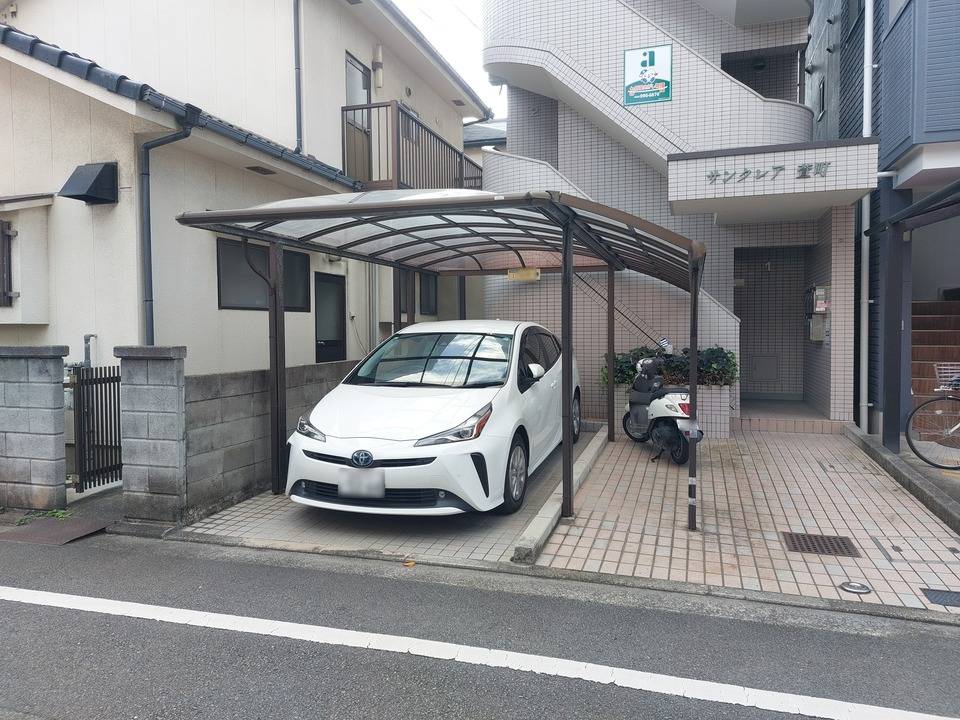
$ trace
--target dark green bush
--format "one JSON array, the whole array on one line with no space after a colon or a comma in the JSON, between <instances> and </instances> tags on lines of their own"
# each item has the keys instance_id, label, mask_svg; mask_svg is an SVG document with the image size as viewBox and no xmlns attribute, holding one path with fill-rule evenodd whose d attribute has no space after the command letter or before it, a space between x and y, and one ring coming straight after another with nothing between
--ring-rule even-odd
<instances>
[{"instance_id":1,"label":"dark green bush","mask_svg":"<svg viewBox=\"0 0 960 720\"><path fill-rule=\"evenodd\" d=\"M698 361L698 385L732 385L737 381L739 373L738 365L734 353L718 346L700 349ZM636 364L641 358L654 356L659 352L657 348L643 346L615 356L615 383L620 384L632 384L636 373ZM664 382L671 385L687 385L689 376L689 349L685 347L681 354L667 357L663 370ZM601 382L605 385L607 381L607 369L605 363L601 370Z\"/></svg>"}]
</instances>

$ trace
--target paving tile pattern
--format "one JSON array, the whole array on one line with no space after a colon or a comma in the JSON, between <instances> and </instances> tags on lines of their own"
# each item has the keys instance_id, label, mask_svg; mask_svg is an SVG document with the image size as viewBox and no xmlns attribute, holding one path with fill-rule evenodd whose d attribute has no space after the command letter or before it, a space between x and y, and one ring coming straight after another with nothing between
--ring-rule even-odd
<instances>
[{"instance_id":1,"label":"paving tile pattern","mask_svg":"<svg viewBox=\"0 0 960 720\"><path fill-rule=\"evenodd\" d=\"M576 518L557 527L536 563L542 566L769 591L798 595L921 608L957 613L960 609L931 604L921 591L922 587L960 591L960 539L861 451L843 436L745 432L701 444L699 493L701 532L687 531L687 469L668 462L650 463L651 448L622 439L607 446L575 498ZM861 553L859 559L788 552L779 533L790 531L850 537ZM875 592L859 597L840 591L837 586L847 579L867 582Z\"/></svg>"},{"instance_id":2,"label":"paving tile pattern","mask_svg":"<svg viewBox=\"0 0 960 720\"><path fill-rule=\"evenodd\" d=\"M558 449L530 478L525 503L520 511L510 516L476 513L431 518L376 516L324 510L295 504L285 496L263 493L185 528L190 533L263 542L295 543L319 550L377 552L394 557L440 561L449 560L509 561L518 536L548 498L560 480L560 458ZM590 443L593 433L584 432L574 449L575 457Z\"/></svg>"}]
</instances>

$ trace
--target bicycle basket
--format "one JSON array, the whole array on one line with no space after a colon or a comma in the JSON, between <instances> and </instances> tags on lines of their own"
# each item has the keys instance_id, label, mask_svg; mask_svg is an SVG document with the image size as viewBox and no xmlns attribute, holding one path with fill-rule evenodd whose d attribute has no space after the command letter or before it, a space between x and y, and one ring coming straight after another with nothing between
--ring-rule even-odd
<instances>
[{"instance_id":1,"label":"bicycle basket","mask_svg":"<svg viewBox=\"0 0 960 720\"><path fill-rule=\"evenodd\" d=\"M935 371L938 384L936 391L960 391L960 362L945 362L934 364Z\"/></svg>"}]
</instances>

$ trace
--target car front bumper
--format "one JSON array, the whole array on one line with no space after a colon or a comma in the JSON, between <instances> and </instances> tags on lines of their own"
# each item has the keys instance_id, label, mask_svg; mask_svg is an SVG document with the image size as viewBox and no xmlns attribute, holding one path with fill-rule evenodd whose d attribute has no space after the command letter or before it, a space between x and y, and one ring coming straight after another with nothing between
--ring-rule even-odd
<instances>
[{"instance_id":1,"label":"car front bumper","mask_svg":"<svg viewBox=\"0 0 960 720\"><path fill-rule=\"evenodd\" d=\"M435 516L490 510L501 504L509 439L485 435L475 440L416 448L413 441L390 441L368 438L328 438L324 443L294 432L289 441L290 448L286 493L294 501L301 504L356 513ZM341 491L353 477L383 478L383 497L352 497ZM373 455L374 463L370 469L356 469L349 460L357 450L367 450Z\"/></svg>"}]
</instances>

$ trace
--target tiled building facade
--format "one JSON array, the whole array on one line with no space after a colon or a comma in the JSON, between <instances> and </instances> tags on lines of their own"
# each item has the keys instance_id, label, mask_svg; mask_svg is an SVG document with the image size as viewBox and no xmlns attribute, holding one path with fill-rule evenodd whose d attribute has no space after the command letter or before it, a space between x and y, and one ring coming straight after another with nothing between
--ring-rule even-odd
<instances>
[{"instance_id":1,"label":"tiled building facade","mask_svg":"<svg viewBox=\"0 0 960 720\"><path fill-rule=\"evenodd\" d=\"M518 2L487 0L485 23L485 66L493 79L508 85L507 153L489 153L485 160L484 188L500 192L556 188L625 210L708 246L700 313L700 347L720 345L738 354L742 380L731 394L732 415L740 414L741 403L772 401L803 403L832 421L853 420L854 214L852 204L876 185L877 144L871 140L814 140L819 112L803 78L808 17L789 17L747 25L719 17L692 0L574 0ZM679 348L687 345L688 297L666 284L628 272L617 273L617 350L622 351L667 335ZM583 275L576 284L574 339L588 415L602 416L603 390L599 378L605 344L604 302L605 276ZM559 330L559 283L548 277L536 289L495 277L486 282L485 309L490 316L538 320ZM668 102L625 104L625 52L667 45L672 49L672 93ZM811 321L812 288L828 288L829 304Z\"/></svg>"}]
</instances>

